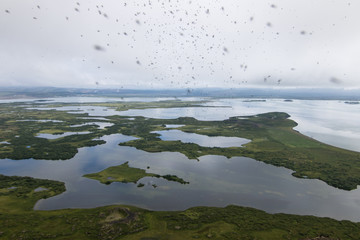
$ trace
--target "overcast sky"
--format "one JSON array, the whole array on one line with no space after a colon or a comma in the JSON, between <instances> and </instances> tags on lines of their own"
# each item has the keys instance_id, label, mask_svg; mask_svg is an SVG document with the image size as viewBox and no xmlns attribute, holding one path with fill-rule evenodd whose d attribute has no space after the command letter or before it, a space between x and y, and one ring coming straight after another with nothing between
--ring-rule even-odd
<instances>
[{"instance_id":1,"label":"overcast sky","mask_svg":"<svg viewBox=\"0 0 360 240\"><path fill-rule=\"evenodd\" d=\"M264 87L327 87L360 88L360 1L356 0L277 0L271 1L255 0L194 0L190 1L178 0L88 0L84 1L80 0L0 0L0 86L39 86L105 88L180 88L221 87L232 88L257 86Z\"/></svg>"}]
</instances>

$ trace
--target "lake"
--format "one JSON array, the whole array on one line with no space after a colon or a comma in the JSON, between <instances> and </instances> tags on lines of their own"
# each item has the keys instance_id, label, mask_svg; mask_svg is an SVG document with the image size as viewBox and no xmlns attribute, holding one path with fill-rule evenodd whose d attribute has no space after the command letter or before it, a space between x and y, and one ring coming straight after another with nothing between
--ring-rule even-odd
<instances>
[{"instance_id":1,"label":"lake","mask_svg":"<svg viewBox=\"0 0 360 240\"><path fill-rule=\"evenodd\" d=\"M249 158L241 157L226 158L221 156L200 156L199 161L187 159L183 154L167 152L157 153L150 153L117 144L136 138L117 134L102 137L106 144L93 147L81 148L74 158L60 161L38 160L15 160L6 159L0 160L0 174L27 176L65 181L67 191L57 196L39 201L34 209L43 210L70 208L85 208L115 204L129 204L153 210L181 210L195 206L225 206L231 204L253 207L273 213L289 213L319 216L360 221L360 189L345 191L331 187L319 180L299 179L291 176L291 170L266 164ZM142 109L119 112L101 107L75 106L65 108L69 111L86 112L95 119L115 114L125 116L141 116L159 118L176 118L182 116L194 117L200 120L223 120L233 116L243 116L274 111L285 111L299 124L295 129L309 136L326 143L360 152L360 130L356 123L360 116L360 105L346 104L342 101L323 101L295 100L290 103L278 98L259 102L243 101L246 99L217 99L205 104L211 108ZM146 177L140 180L145 185L142 189L131 183L115 183L104 185L95 180L85 178L81 175L100 171L108 167L122 164L128 161L130 167L142 168L152 173L176 175L191 183L184 185L159 178ZM200 135L190 135L175 129L160 132L163 138L187 141L191 141L191 137L200 144L209 142L209 137ZM244 139L216 139L215 143L228 140L227 144L245 144L236 141ZM82 102L101 102L102 99L86 99ZM169 128L182 127L169 125ZM159 187L153 188L153 183ZM172 134L166 136L166 132Z\"/></svg>"}]
</instances>

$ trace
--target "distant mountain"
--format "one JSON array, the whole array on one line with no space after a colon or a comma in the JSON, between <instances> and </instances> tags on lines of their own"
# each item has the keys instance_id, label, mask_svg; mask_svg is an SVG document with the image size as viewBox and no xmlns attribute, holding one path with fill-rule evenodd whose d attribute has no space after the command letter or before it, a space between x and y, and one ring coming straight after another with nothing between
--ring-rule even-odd
<instances>
[{"instance_id":1,"label":"distant mountain","mask_svg":"<svg viewBox=\"0 0 360 240\"><path fill-rule=\"evenodd\" d=\"M80 96L91 96L114 97L204 97L227 98L272 98L295 99L341 100L358 101L360 100L360 89L341 89L329 88L325 89L315 88L246 88L228 89L212 88L190 89L152 89L148 90L140 89L98 89L66 88L44 87L0 87L0 99L29 98L46 98L57 97Z\"/></svg>"}]
</instances>

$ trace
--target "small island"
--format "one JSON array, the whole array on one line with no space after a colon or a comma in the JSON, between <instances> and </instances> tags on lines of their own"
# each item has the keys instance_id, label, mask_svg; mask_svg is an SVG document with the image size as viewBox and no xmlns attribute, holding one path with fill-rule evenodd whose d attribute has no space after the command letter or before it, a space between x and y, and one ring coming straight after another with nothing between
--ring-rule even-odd
<instances>
[{"instance_id":1,"label":"small island","mask_svg":"<svg viewBox=\"0 0 360 240\"><path fill-rule=\"evenodd\" d=\"M162 176L157 174L152 173L148 173L142 169L129 167L128 162L124 162L126 163L116 166L110 167L102 171L96 173L86 174L83 176L85 177L97 180L104 184L111 184L112 182L133 183L137 183L141 179L145 177L150 177L163 178L169 181L177 182L183 184L188 184L190 183L174 175L166 175ZM145 185L139 182L138 187L142 187Z\"/></svg>"}]
</instances>

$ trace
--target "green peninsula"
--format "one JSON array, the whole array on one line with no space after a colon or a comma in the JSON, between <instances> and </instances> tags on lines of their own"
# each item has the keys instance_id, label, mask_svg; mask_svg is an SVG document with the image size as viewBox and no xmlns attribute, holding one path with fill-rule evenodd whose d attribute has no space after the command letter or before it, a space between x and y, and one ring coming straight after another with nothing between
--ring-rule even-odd
<instances>
[{"instance_id":1,"label":"green peninsula","mask_svg":"<svg viewBox=\"0 0 360 240\"><path fill-rule=\"evenodd\" d=\"M185 239L240 239L253 239L266 240L270 239L283 240L310 240L321 239L325 240L340 239L360 239L360 224L348 221L339 221L328 218L323 218L311 216L302 216L287 214L270 214L263 211L250 208L231 205L224 208L210 207L196 207L181 211L151 211L135 207L118 205L101 207L90 209L68 209L48 211L35 211L31 209L37 200L59 194L65 190L64 184L60 182L26 177L4 176L0 174L0 239L76 239L80 240L91 239L156 240L172 239L176 240ZM41 191L34 191L40 187L44 188Z\"/></svg>"},{"instance_id":2,"label":"green peninsula","mask_svg":"<svg viewBox=\"0 0 360 240\"><path fill-rule=\"evenodd\" d=\"M125 162L124 164L116 166L110 167L102 171L95 173L83 175L85 177L97 180L104 184L110 184L113 182L120 182L127 183L131 182L136 183L141 179L145 177L150 177L163 178L169 181L173 181L178 182L182 184L188 184L190 183L174 175L166 175L162 176L157 174L149 173L142 169L137 168L129 167L128 162Z\"/></svg>"},{"instance_id":3,"label":"green peninsula","mask_svg":"<svg viewBox=\"0 0 360 240\"><path fill-rule=\"evenodd\" d=\"M360 182L360 153L339 148L325 144L303 135L293 129L298 124L289 119L290 115L280 112L274 112L244 117L232 117L223 121L200 121L193 118L185 117L174 119L148 119L137 117L130 126L121 126L121 133L134 136L140 138L132 141L121 143L122 146L130 146L149 152L161 152L165 151L182 153L190 159L197 159L202 156L207 155L222 155L230 158L236 156L243 156L277 166L285 167L294 171L293 176L303 178L308 178L319 179L332 186L342 189L349 190L356 189ZM172 124L185 125L177 129L185 132L213 136L238 137L250 139L252 141L242 147L231 147L227 148L213 147L205 147L192 143L184 143L180 141L163 141L159 138L159 134L151 132L166 129L165 124Z\"/></svg>"}]
</instances>

